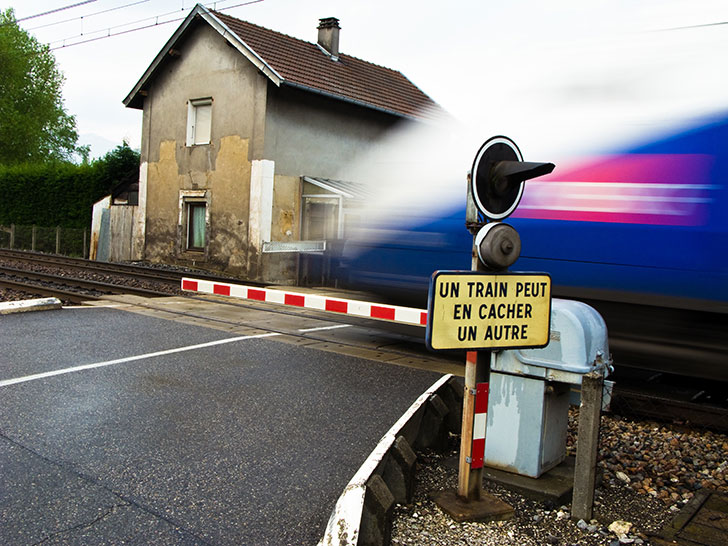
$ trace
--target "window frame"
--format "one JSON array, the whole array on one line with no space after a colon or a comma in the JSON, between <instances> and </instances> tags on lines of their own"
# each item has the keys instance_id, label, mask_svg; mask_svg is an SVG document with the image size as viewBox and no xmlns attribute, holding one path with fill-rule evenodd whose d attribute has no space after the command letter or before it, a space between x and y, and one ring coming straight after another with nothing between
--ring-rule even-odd
<instances>
[{"instance_id":1,"label":"window frame","mask_svg":"<svg viewBox=\"0 0 728 546\"><path fill-rule=\"evenodd\" d=\"M177 245L179 256L187 259L200 260L208 260L211 223L210 219L211 213L211 192L208 190L179 190L179 212L177 229L178 233ZM192 239L192 224L191 220L192 214L192 209L200 206L204 206L204 247L196 247L191 245Z\"/></svg>"},{"instance_id":2,"label":"window frame","mask_svg":"<svg viewBox=\"0 0 728 546\"><path fill-rule=\"evenodd\" d=\"M207 205L206 201L190 200L185 202L187 220L186 225L186 235L185 250L189 252L204 252L207 246ZM203 241L201 246L195 246L193 242L195 238L194 228L196 224L193 221L193 210L201 208L203 211L203 216L204 220L202 226L203 231L202 236Z\"/></svg>"}]
</instances>

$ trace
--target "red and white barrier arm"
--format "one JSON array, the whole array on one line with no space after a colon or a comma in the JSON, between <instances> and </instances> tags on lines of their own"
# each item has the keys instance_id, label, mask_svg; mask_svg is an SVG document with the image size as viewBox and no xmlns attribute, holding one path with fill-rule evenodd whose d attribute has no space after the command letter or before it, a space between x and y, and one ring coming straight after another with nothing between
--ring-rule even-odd
<instances>
[{"instance_id":1,"label":"red and white barrier arm","mask_svg":"<svg viewBox=\"0 0 728 546\"><path fill-rule=\"evenodd\" d=\"M224 283L188 278L182 278L181 287L183 291L225 296L257 301L274 303L356 316L384 320L399 323L421 326L427 326L427 311L420 309L329 297L315 294L291 292L283 290L253 287L242 285Z\"/></svg>"}]
</instances>

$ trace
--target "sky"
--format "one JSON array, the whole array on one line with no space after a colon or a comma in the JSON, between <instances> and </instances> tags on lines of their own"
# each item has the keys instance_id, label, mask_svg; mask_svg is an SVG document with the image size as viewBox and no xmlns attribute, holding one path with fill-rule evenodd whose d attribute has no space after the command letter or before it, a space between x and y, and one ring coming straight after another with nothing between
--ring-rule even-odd
<instances>
[{"instance_id":1,"label":"sky","mask_svg":"<svg viewBox=\"0 0 728 546\"><path fill-rule=\"evenodd\" d=\"M315 43L319 17L338 17L341 25L340 51L400 71L459 120L452 146L473 157L478 143L495 134L507 134L533 154L566 154L613 143L703 115L728 107L728 76L723 68L728 32L728 14L725 0L550 0L511 0L503 3L492 0L405 1L387 0L231 0L203 3L230 15ZM67 111L76 117L81 143L91 143L93 158L126 140L136 149L140 146L142 111L125 108L122 101L196 2L189 0L17 0L0 3L2 9L13 7L20 25L52 48L65 80L63 94ZM24 19L55 9L56 13Z\"/></svg>"}]
</instances>

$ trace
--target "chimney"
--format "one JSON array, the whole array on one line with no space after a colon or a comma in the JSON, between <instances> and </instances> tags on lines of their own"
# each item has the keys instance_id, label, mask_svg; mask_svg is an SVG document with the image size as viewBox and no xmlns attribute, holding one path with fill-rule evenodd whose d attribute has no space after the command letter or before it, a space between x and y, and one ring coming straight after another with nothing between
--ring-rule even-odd
<instances>
[{"instance_id":1,"label":"chimney","mask_svg":"<svg viewBox=\"0 0 728 546\"><path fill-rule=\"evenodd\" d=\"M338 60L339 50L339 36L340 28L338 19L333 17L319 19L318 32L318 44L331 55L332 60Z\"/></svg>"}]
</instances>

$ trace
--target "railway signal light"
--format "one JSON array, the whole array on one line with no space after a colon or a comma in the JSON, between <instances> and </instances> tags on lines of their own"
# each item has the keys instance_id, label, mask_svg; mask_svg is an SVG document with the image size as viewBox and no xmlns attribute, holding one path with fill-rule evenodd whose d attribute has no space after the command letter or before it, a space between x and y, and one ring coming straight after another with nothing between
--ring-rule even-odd
<instances>
[{"instance_id":1,"label":"railway signal light","mask_svg":"<svg viewBox=\"0 0 728 546\"><path fill-rule=\"evenodd\" d=\"M477 209L491 222L482 227L475 237L475 245L479 259L489 270L502 271L513 265L520 255L521 245L520 237L515 229L501 221L512 213L518 205L524 191L525 181L551 173L556 166L552 163L524 162L520 150L512 140L503 136L497 136L489 139L483 144L476 155L472 169L472 196Z\"/></svg>"},{"instance_id":2,"label":"railway signal light","mask_svg":"<svg viewBox=\"0 0 728 546\"><path fill-rule=\"evenodd\" d=\"M520 255L521 247L521 241L518 232L510 225L500 222L494 222L485 225L478 232L475 239L475 244L479 258L483 264L487 266L490 270L498 271L505 270L512 265Z\"/></svg>"},{"instance_id":3,"label":"railway signal light","mask_svg":"<svg viewBox=\"0 0 728 546\"><path fill-rule=\"evenodd\" d=\"M497 136L489 139L483 144L476 155L472 169L472 190L475 203L480 212L488 219L497 221L505 218L513 212L520 201L526 180L549 174L556 166L552 163L546 163L524 162L520 150L512 140L503 136Z\"/></svg>"}]
</instances>

